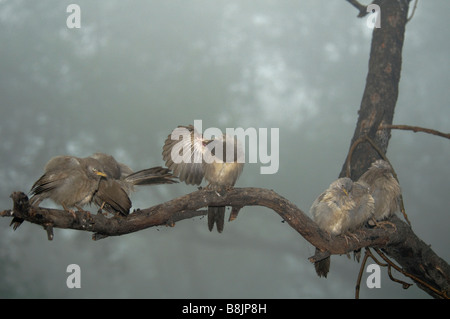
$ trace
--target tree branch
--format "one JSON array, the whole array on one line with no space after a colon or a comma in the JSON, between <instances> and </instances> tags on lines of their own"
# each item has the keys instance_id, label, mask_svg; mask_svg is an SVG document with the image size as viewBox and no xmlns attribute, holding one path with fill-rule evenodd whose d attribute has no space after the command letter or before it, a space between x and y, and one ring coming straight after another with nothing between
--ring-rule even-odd
<instances>
[{"instance_id":1,"label":"tree branch","mask_svg":"<svg viewBox=\"0 0 450 319\"><path fill-rule=\"evenodd\" d=\"M414 132L414 133L418 132L422 132L450 139L450 133L445 133L432 129L425 128L416 126L404 125L398 125L384 124L386 125L381 125L379 128L380 130L389 129L410 130Z\"/></svg>"},{"instance_id":2,"label":"tree branch","mask_svg":"<svg viewBox=\"0 0 450 319\"><path fill-rule=\"evenodd\" d=\"M367 15L367 6L361 4L356 0L346 0L351 4L352 4L355 8L359 10L359 13L357 17L361 18Z\"/></svg>"},{"instance_id":3,"label":"tree branch","mask_svg":"<svg viewBox=\"0 0 450 319\"><path fill-rule=\"evenodd\" d=\"M323 252L309 258L310 262L316 262L332 254L346 254L362 247L384 248L389 247L390 250L401 250L408 241L408 248L415 252L420 252L420 256L427 256L427 260L420 261L426 264L427 274L425 278L412 269L408 268L418 278L425 281L438 290L442 287L448 287L450 272L449 266L434 253L430 247L417 238L408 225L395 216L391 221L396 225L396 229L392 228L363 228L358 231L358 240L341 236L332 236L318 228L317 224L294 204L272 190L257 188L235 188L230 190L222 196L218 196L214 190L202 189L186 195L146 209L137 210L125 217L119 214L109 219L102 214L92 214L86 211L76 211L74 216L63 210L51 209L31 206L28 202L28 198L23 192L15 192L10 196L13 200L13 209L1 212L0 216L19 218L44 227L48 234L52 232L53 228L65 228L93 232L93 239L129 234L146 228L164 225L174 226L176 222L198 216L206 215L206 211L198 209L211 205L223 205L235 207L256 206L263 206L273 210L305 239ZM419 269L425 265L418 261L416 256L414 266ZM434 270L434 275L438 275L438 280L432 275ZM54 237L48 236L50 240Z\"/></svg>"},{"instance_id":4,"label":"tree branch","mask_svg":"<svg viewBox=\"0 0 450 319\"><path fill-rule=\"evenodd\" d=\"M223 205L235 207L254 206L263 206L271 209L308 241L315 246L332 254L344 254L355 249L371 245L377 247L383 247L387 244L402 241L397 233L391 230L377 229L369 229L361 231L360 241L342 236L332 237L327 233L321 230L314 221L295 205L272 190L257 188L234 188L219 197L214 190L202 189L186 195L146 209L140 209L127 216L118 215L110 218L106 217L102 214L92 214L86 211L75 211L75 216L63 210L29 206L27 196L21 192L15 192L10 196L13 200L13 209L1 212L0 216L19 218L47 228L65 228L93 232L99 238L129 234L146 228L163 225L174 226L176 222L198 216L206 215L206 211L198 209L211 205Z\"/></svg>"},{"instance_id":5,"label":"tree branch","mask_svg":"<svg viewBox=\"0 0 450 319\"><path fill-rule=\"evenodd\" d=\"M415 0L414 6L412 12L410 16L407 20L408 23L413 17L415 13L417 6L418 0Z\"/></svg>"}]
</instances>

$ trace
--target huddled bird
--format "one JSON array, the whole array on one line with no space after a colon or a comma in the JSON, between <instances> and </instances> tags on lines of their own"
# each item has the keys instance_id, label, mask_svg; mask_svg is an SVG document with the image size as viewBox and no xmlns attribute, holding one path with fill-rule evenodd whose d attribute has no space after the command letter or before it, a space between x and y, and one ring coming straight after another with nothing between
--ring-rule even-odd
<instances>
[{"instance_id":1,"label":"huddled bird","mask_svg":"<svg viewBox=\"0 0 450 319\"><path fill-rule=\"evenodd\" d=\"M236 182L243 170L244 162L244 156L242 147L235 137L225 135L217 136L212 139L205 139L201 133L197 132L192 125L176 127L165 141L162 154L167 167L172 170L173 174L186 184L199 185L204 178L208 183L207 187L214 190L219 194L224 191L234 186ZM215 224L219 233L223 231L224 225L225 206L208 206L208 227L211 232Z\"/></svg>"},{"instance_id":2,"label":"huddled bird","mask_svg":"<svg viewBox=\"0 0 450 319\"><path fill-rule=\"evenodd\" d=\"M90 158L80 158L72 156L55 156L45 165L45 172L33 185L30 191L32 195L29 202L34 206L38 206L43 200L48 198L52 200L57 204L61 205L66 211L71 212L71 208L76 208L82 211L82 207L91 202L97 190L101 179L107 177L103 170L102 166L97 160Z\"/></svg>"},{"instance_id":3,"label":"huddled bird","mask_svg":"<svg viewBox=\"0 0 450 319\"><path fill-rule=\"evenodd\" d=\"M372 163L369 169L360 177L358 181L367 183L369 186L371 194L375 201L374 218L378 221L386 220L396 212L400 210L399 203L401 192L400 185L393 175L393 170L390 164L383 160L377 160Z\"/></svg>"},{"instance_id":4,"label":"huddled bird","mask_svg":"<svg viewBox=\"0 0 450 319\"><path fill-rule=\"evenodd\" d=\"M310 213L315 221L321 229L334 236L340 235L347 236L357 236L353 233L364 224L367 220L373 216L374 208L374 200L370 193L368 184L361 182L353 182L350 178L344 177L337 180L330 184L327 190L326 190L315 199L310 209ZM318 275L326 277L329 271L330 265L330 256L315 263L315 268Z\"/></svg>"},{"instance_id":5,"label":"huddled bird","mask_svg":"<svg viewBox=\"0 0 450 319\"><path fill-rule=\"evenodd\" d=\"M400 210L399 203L401 192L400 185L393 175L393 170L391 166L387 161L381 160L376 160L363 175L359 178L357 182L353 182L348 178L341 178L331 184L329 188L316 199L312 206L310 211L319 227L333 235L345 234L347 232L352 232L370 220L375 220L376 225L381 225L387 223L396 226L386 220L391 216ZM326 277L329 270L330 261L329 257L314 264L318 275ZM359 262L360 254L360 249L355 252L355 257Z\"/></svg>"},{"instance_id":6,"label":"huddled bird","mask_svg":"<svg viewBox=\"0 0 450 319\"><path fill-rule=\"evenodd\" d=\"M401 189L398 182L393 175L393 170L391 166L387 161L381 160L377 160L372 163L368 170L357 180L360 182L368 183L370 191L375 203L374 213L372 219L375 220L375 224L382 226L385 224L389 224L395 228L397 226L386 220L396 212L400 210L399 204L400 202ZM361 249L359 249L354 252L355 259L359 262L361 254Z\"/></svg>"},{"instance_id":7,"label":"huddled bird","mask_svg":"<svg viewBox=\"0 0 450 319\"><path fill-rule=\"evenodd\" d=\"M133 185L166 184L176 183L175 177L171 174L168 168L156 167L139 171L134 173L127 165L117 162L111 155L96 153L91 156L84 158L72 156L57 156L50 159L45 166L44 173L32 186L30 192L31 196L30 201L31 206L39 206L43 200L50 199L57 204L62 206L64 210L75 216L73 209L83 210L84 205L93 203L111 213L117 212L127 216L131 207L131 201L128 196L133 189ZM15 230L24 221L19 218L13 218L11 224Z\"/></svg>"}]
</instances>

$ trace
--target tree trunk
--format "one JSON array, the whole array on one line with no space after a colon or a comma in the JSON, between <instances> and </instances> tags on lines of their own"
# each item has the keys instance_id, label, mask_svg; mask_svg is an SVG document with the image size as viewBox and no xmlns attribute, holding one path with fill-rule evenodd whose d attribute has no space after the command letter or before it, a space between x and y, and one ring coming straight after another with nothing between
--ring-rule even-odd
<instances>
[{"instance_id":1,"label":"tree trunk","mask_svg":"<svg viewBox=\"0 0 450 319\"><path fill-rule=\"evenodd\" d=\"M360 107L358 120L351 144L367 135L374 142L381 152L386 153L390 137L390 129L379 129L380 125L392 124L398 93L401 70L403 44L409 4L409 0L392 1L388 0L374 1L381 9L381 28L374 28L370 54L369 67L365 88ZM397 243L388 245L382 249L386 254L396 260L403 270L434 287L448 297L450 278L450 269L448 264L434 253L432 249L415 235L411 228L404 222L395 217L394 223L405 231L405 240ZM367 141L366 141L358 144L351 155L350 166L350 177L356 181L367 169L374 160L381 158L380 153ZM415 280L418 286L434 297L444 297L428 287L422 285L419 281ZM340 173L339 177L347 176L347 159Z\"/></svg>"}]
</instances>

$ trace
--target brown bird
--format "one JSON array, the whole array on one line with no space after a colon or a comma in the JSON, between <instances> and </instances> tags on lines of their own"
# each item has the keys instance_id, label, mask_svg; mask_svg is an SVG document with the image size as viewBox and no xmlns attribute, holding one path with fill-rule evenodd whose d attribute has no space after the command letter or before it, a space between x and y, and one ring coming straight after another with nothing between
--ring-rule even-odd
<instances>
[{"instance_id":1,"label":"brown bird","mask_svg":"<svg viewBox=\"0 0 450 319\"><path fill-rule=\"evenodd\" d=\"M216 191L219 195L228 188L233 187L242 172L244 164L244 155L241 147L236 138L223 135L210 140L204 139L202 135L195 130L194 126L190 125L188 126L180 126L173 130L172 134L166 139L163 149L163 158L166 164L180 180L188 184L199 185L204 177L209 183L207 187ZM208 206L208 227L211 232L215 223L219 234L223 231L224 224L225 206ZM180 142L180 135L182 138Z\"/></svg>"},{"instance_id":2,"label":"brown bird","mask_svg":"<svg viewBox=\"0 0 450 319\"><path fill-rule=\"evenodd\" d=\"M98 190L93 199L96 204L101 208L111 213L118 212L125 216L129 214L129 211L132 205L129 196L134 190L134 185L168 184L177 183L169 169L160 167L155 167L134 172L125 164L117 162L113 156L103 153L94 153L90 158L97 160L102 166L102 168L108 178L100 181Z\"/></svg>"},{"instance_id":3,"label":"brown bird","mask_svg":"<svg viewBox=\"0 0 450 319\"><path fill-rule=\"evenodd\" d=\"M381 221L387 219L396 212L400 210L399 204L399 200L401 193L400 185L393 175L393 170L390 164L383 160L374 161L371 166L358 180L367 183L370 188L370 192L375 202L374 217L377 221Z\"/></svg>"},{"instance_id":4,"label":"brown bird","mask_svg":"<svg viewBox=\"0 0 450 319\"><path fill-rule=\"evenodd\" d=\"M97 192L99 183L106 175L102 169L102 165L94 159L85 159L72 156L56 156L49 160L45 167L45 172L33 185L30 191L31 196L30 201L31 206L38 206L43 200L48 198L60 205L74 216L74 211L70 209L74 207L82 211L82 207L91 202L94 195ZM15 231L24 220L19 218L13 218L11 224Z\"/></svg>"},{"instance_id":5,"label":"brown bird","mask_svg":"<svg viewBox=\"0 0 450 319\"><path fill-rule=\"evenodd\" d=\"M69 208L75 207L80 210L84 206L92 201L92 198L97 190L100 179L107 177L103 171L100 163L94 159L86 158L79 158L71 156L58 156L51 159L45 166L45 172L33 185L30 192L33 196L31 197L30 202L33 206L37 206L45 199L50 198L56 203L62 206L67 211L71 211Z\"/></svg>"},{"instance_id":6,"label":"brown bird","mask_svg":"<svg viewBox=\"0 0 450 319\"><path fill-rule=\"evenodd\" d=\"M385 220L396 212L400 210L399 204L399 200L401 193L401 189L399 183L394 177L392 168L390 164L383 160L378 160L373 162L370 168L360 177L358 181L367 183L369 185L370 191L375 203L373 218L376 225L389 224L396 228L394 224ZM361 250L359 249L354 252L354 258L359 262L361 254Z\"/></svg>"},{"instance_id":7,"label":"brown bird","mask_svg":"<svg viewBox=\"0 0 450 319\"><path fill-rule=\"evenodd\" d=\"M363 225L368 219L372 217L374 209L374 200L369 192L369 186L363 182L354 182L349 178L344 177L337 180L332 183L326 191L319 195L313 203L310 209L310 213L315 221L321 229L334 236L341 235L347 236L348 235L355 237L353 232ZM315 263L315 268L318 275L326 277L329 271L330 265L330 256Z\"/></svg>"}]
</instances>

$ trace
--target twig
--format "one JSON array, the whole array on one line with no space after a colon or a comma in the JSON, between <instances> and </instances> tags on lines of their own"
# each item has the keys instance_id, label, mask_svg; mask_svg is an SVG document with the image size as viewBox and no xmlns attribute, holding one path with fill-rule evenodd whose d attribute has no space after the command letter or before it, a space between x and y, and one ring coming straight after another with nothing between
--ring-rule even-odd
<instances>
[{"instance_id":1,"label":"twig","mask_svg":"<svg viewBox=\"0 0 450 319\"><path fill-rule=\"evenodd\" d=\"M356 0L347 0L347 1L360 11L357 17L359 17L360 18L365 16L366 14L367 16L367 6L361 4Z\"/></svg>"},{"instance_id":2,"label":"twig","mask_svg":"<svg viewBox=\"0 0 450 319\"><path fill-rule=\"evenodd\" d=\"M440 291L430 285L422 280L411 274L405 271L401 268L393 263L393 262L382 253L380 249L376 248L374 248L374 249L380 257L388 263L389 267L392 267L404 275L410 278L415 281L431 290L435 293L443 298L448 299L450 299L446 292L444 291ZM410 286L406 287L405 289L409 287ZM408 284L406 285L410 285L412 284Z\"/></svg>"},{"instance_id":3,"label":"twig","mask_svg":"<svg viewBox=\"0 0 450 319\"><path fill-rule=\"evenodd\" d=\"M375 149L382 159L386 161L390 164L389 160L387 158L384 153L375 143L371 138L366 135L362 135L364 136L359 137L352 145L349 150L346 162L346 176L349 177L351 176L350 171L351 173L351 161L352 155L357 146L361 143L366 141Z\"/></svg>"},{"instance_id":4,"label":"twig","mask_svg":"<svg viewBox=\"0 0 450 319\"><path fill-rule=\"evenodd\" d=\"M413 17L417 7L418 0L415 0L415 3L411 14L409 18L408 17L406 23L408 23Z\"/></svg>"},{"instance_id":5,"label":"twig","mask_svg":"<svg viewBox=\"0 0 450 319\"><path fill-rule=\"evenodd\" d=\"M359 299L359 293L360 283L362 278L362 274L366 264L368 257L372 258L373 261L378 265L382 267L387 267L388 269L388 274L391 280L398 283L401 283L404 289L405 289L409 288L412 284L407 283L398 279L394 278L391 271L391 266L395 266L390 260L380 255L386 262L387 260L387 264L383 263L376 258L372 253L369 248L365 247L365 253L363 261L358 275L356 288L355 291L355 299ZM375 250L378 254L379 249L374 248L376 249Z\"/></svg>"},{"instance_id":6,"label":"twig","mask_svg":"<svg viewBox=\"0 0 450 319\"><path fill-rule=\"evenodd\" d=\"M369 256L369 254L365 253L361 265L358 276L355 288L355 299L359 299L360 284L361 282L363 272L365 268L365 265ZM367 247L366 250L368 249Z\"/></svg>"},{"instance_id":7,"label":"twig","mask_svg":"<svg viewBox=\"0 0 450 319\"><path fill-rule=\"evenodd\" d=\"M362 274L365 268L365 264L366 264L368 258L371 257L374 262L380 266L385 267L389 265L385 264L384 264L379 261L372 253L368 247L365 247L365 252L363 262L361 265L357 280L357 283L355 291L355 299L359 299L359 293L360 283L362 278Z\"/></svg>"},{"instance_id":8,"label":"twig","mask_svg":"<svg viewBox=\"0 0 450 319\"><path fill-rule=\"evenodd\" d=\"M395 129L406 130L410 130L416 133L417 132L422 132L435 135L449 139L450 139L450 133L443 133L439 131L431 129L419 127L418 126L402 125L395 125L383 124L385 125L380 125L379 129Z\"/></svg>"}]
</instances>

